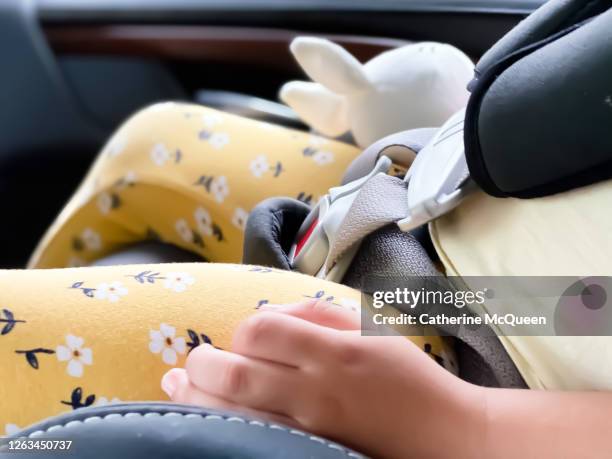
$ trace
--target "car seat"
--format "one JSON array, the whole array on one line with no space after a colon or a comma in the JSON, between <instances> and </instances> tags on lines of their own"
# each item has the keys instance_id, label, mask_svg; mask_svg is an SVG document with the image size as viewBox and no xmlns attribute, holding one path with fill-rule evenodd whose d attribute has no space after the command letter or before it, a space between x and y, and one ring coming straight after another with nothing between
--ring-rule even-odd
<instances>
[{"instance_id":1,"label":"car seat","mask_svg":"<svg viewBox=\"0 0 612 459\"><path fill-rule=\"evenodd\" d=\"M534 197L552 193L612 177L612 138L606 132L612 121L610 89L606 79L612 72L612 1L570 0L551 0L515 28L485 55L478 64L465 119L465 153L471 177L485 192L498 196ZM208 457L266 458L301 457L333 458L363 457L357 452L309 433L231 413L189 406L152 402L140 402L81 409L45 420L18 433L16 437L73 440L75 448L69 452L49 452L46 457L117 458ZM342 280L345 284L368 291L363 279L373 273L391 278L432 275L441 277L417 232L405 233L393 225L386 225L366 235ZM244 261L287 267L287 253L299 226L310 210L302 204L280 198L263 203L254 210L248 224L254 239L246 244ZM458 337L460 377L478 384L505 387L526 387L523 380L495 336L464 335ZM113 264L193 261L196 256L160 242L148 242L127 248L95 264ZM349 169L349 178L363 175L372 168L380 152L370 157L361 157ZM408 147L417 153L429 137L420 132L421 139ZM269 211L279 207L285 210L279 214ZM538 123L528 113L536 110ZM276 246L276 251L261 249ZM578 147L583 154L573 154ZM0 450L0 457L10 456Z\"/></svg>"}]
</instances>

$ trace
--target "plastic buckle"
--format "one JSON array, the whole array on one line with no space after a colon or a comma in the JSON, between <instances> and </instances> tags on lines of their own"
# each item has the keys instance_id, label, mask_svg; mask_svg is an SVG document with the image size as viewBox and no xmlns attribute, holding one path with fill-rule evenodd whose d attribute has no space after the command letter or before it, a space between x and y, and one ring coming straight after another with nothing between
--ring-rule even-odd
<instances>
[{"instance_id":1,"label":"plastic buckle","mask_svg":"<svg viewBox=\"0 0 612 459\"><path fill-rule=\"evenodd\" d=\"M408 184L408 216L397 223L401 231L409 231L441 216L448 212L458 205L473 186L467 165L464 148L463 133L465 110L461 110L450 118L437 132L427 145L420 151L404 179Z\"/></svg>"},{"instance_id":2,"label":"plastic buckle","mask_svg":"<svg viewBox=\"0 0 612 459\"><path fill-rule=\"evenodd\" d=\"M337 272L330 277L331 273L325 272L325 264L330 248L336 237L341 223L359 192L365 183L378 173L386 173L392 163L388 157L381 156L373 169L368 175L339 187L331 188L328 194L321 198L315 207L303 222L297 234L296 240L289 251L289 264L299 272L323 278L334 279L342 275L345 267L333 267Z\"/></svg>"}]
</instances>

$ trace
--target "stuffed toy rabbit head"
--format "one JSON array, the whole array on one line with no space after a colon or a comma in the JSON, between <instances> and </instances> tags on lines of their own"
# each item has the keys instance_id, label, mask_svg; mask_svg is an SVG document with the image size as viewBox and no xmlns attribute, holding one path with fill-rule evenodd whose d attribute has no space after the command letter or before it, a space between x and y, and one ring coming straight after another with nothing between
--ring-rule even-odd
<instances>
[{"instance_id":1,"label":"stuffed toy rabbit head","mask_svg":"<svg viewBox=\"0 0 612 459\"><path fill-rule=\"evenodd\" d=\"M313 129L327 136L336 137L350 131L358 144L364 147L389 134L415 128L440 126L454 113L466 105L469 94L466 88L473 75L474 65L464 53L451 45L431 42L412 44L381 53L363 65L345 49L329 40L311 37L297 37L290 45L291 52L312 82L293 81L285 84L280 91L280 99L288 105Z\"/></svg>"}]
</instances>

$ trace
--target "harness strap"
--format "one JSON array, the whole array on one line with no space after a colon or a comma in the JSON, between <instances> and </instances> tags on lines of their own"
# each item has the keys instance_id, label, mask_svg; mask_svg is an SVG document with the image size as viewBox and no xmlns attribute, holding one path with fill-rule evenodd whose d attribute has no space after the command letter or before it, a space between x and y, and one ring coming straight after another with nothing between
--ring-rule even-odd
<instances>
[{"instance_id":1,"label":"harness strap","mask_svg":"<svg viewBox=\"0 0 612 459\"><path fill-rule=\"evenodd\" d=\"M341 223L336 236L331 243L330 250L325 265L326 271L330 271L334 264L351 248L362 240L368 235L378 229L407 217L409 212L407 198L407 182L383 173L378 173L364 184Z\"/></svg>"},{"instance_id":2,"label":"harness strap","mask_svg":"<svg viewBox=\"0 0 612 459\"><path fill-rule=\"evenodd\" d=\"M451 283L437 271L425 252L408 231L445 213L457 205L470 188L462 141L463 113L459 113L447 122L420 151L413 151L416 156L405 179L386 174L392 161L385 154L391 150L384 145L402 145L401 153L406 154L411 134L407 132L384 139L362 153L376 163L369 173L354 181L332 189L319 203L303 223L289 258L292 266L302 272L348 284L366 293L389 290L399 286L390 284L414 282L415 278L433 277L442 290L453 290ZM525 387L524 382L498 339L491 330L483 327L477 332L465 327L441 327L440 331L457 339L460 359L460 367L468 371L462 377L477 384L508 387ZM441 313L448 315L460 314L457 308L442 308L434 305L428 312L434 315Z\"/></svg>"},{"instance_id":3,"label":"harness strap","mask_svg":"<svg viewBox=\"0 0 612 459\"><path fill-rule=\"evenodd\" d=\"M439 272L419 243L412 234L402 232L395 223L376 230L366 237L361 244L342 283L361 291L366 295L371 295L376 291L391 291L396 288L425 286L429 289L437 289L445 291L463 287L457 278L447 279ZM474 329L464 326L440 325L435 327L441 335L456 337L455 348L459 363L459 376L467 381L481 386L527 388L526 384L499 339L491 329L485 326ZM426 307L418 306L414 309L398 307L401 312L418 315L419 311L428 313L432 316L443 314L447 316L456 316L468 310L434 304Z\"/></svg>"}]
</instances>

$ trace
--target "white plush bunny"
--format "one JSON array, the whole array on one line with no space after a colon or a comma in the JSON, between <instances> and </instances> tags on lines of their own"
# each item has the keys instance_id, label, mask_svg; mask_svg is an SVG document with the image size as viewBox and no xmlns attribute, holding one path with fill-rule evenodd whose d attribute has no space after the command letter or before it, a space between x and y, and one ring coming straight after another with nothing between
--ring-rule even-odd
<instances>
[{"instance_id":1,"label":"white plush bunny","mask_svg":"<svg viewBox=\"0 0 612 459\"><path fill-rule=\"evenodd\" d=\"M297 37L290 45L291 51L305 72L314 82L291 81L285 84L280 91L280 99L291 107L307 124L324 135L335 137L351 131L357 143L364 147L389 134L414 128L427 127L436 127L442 124L454 113L466 105L469 94L466 87L473 75L474 65L466 55L452 45L429 42L412 44L382 53L363 65L345 49L329 40L311 37Z\"/></svg>"}]
</instances>

